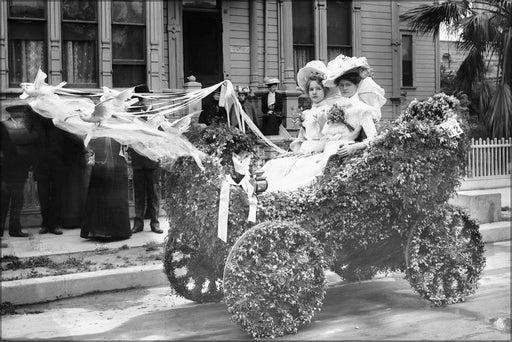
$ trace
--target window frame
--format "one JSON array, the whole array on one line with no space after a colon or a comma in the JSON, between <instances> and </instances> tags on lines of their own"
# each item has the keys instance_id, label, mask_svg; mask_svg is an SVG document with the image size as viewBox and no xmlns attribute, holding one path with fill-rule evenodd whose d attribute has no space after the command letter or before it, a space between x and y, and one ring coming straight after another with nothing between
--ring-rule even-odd
<instances>
[{"instance_id":1,"label":"window frame","mask_svg":"<svg viewBox=\"0 0 512 342\"><path fill-rule=\"evenodd\" d=\"M48 35L49 11L48 2L44 8L44 17L27 17L11 16L10 6L12 5L11 1L8 1L6 5L7 7L7 19L6 29L7 35L6 34L7 65L8 69L7 84L9 88L19 88L20 83L26 82L30 82L33 80L23 80L20 82L12 80L12 74L11 70L10 65L13 59L14 59L13 52L10 47L12 39L11 40L9 27L12 22L32 22L43 23L44 30L43 35L43 55L45 63L44 67L48 68L50 64L49 57L49 39Z\"/></svg>"},{"instance_id":2,"label":"window frame","mask_svg":"<svg viewBox=\"0 0 512 342\"><path fill-rule=\"evenodd\" d=\"M125 59L114 58L114 48L112 43L111 59L112 73L114 73L114 69L116 65L125 66L145 66L145 79L143 83L148 83L148 58L147 35L148 25L147 14L148 10L147 6L147 2L142 0L143 6L143 11L142 15L143 19L143 23L127 22L120 22L114 21L113 14L113 8L111 9L110 18L111 18L110 22L111 32L113 31L114 26L122 26L141 27L143 28L142 37L143 40L142 45L144 49L143 54L143 59L137 59L123 58ZM112 86L115 88L124 86L118 86L114 84L114 76L112 79ZM113 33L112 34L112 40L113 38Z\"/></svg>"},{"instance_id":3,"label":"window frame","mask_svg":"<svg viewBox=\"0 0 512 342\"><path fill-rule=\"evenodd\" d=\"M94 0L96 6L95 15L94 21L78 19L64 19L63 3L64 2L60 1L60 25L61 35L60 33L61 41L61 63L62 75L64 78L64 68L65 62L64 55L65 47L64 43L63 24L96 24L96 39L95 44L96 50L94 51L96 64L95 66L96 72L95 79L97 80L93 83L72 83L68 81L70 80L65 79L69 86L77 88L98 88L100 83L100 70L99 66L100 62L99 58L100 40L100 25L99 21L100 15L100 0Z\"/></svg>"},{"instance_id":4,"label":"window frame","mask_svg":"<svg viewBox=\"0 0 512 342\"><path fill-rule=\"evenodd\" d=\"M345 51L349 50L350 52L347 54L343 53L348 56L352 56L354 51L353 32L354 27L353 22L354 21L353 14L353 0L350 0L348 7L348 16L350 20L348 27L350 31L349 36L350 45L329 44L329 33L328 29L329 25L329 15L326 20L327 31L327 35L326 46L328 59L331 59L335 57L329 57L330 54L329 51L331 48L335 48L340 49ZM330 0L326 0L327 11L329 11L329 4Z\"/></svg>"},{"instance_id":5,"label":"window frame","mask_svg":"<svg viewBox=\"0 0 512 342\"><path fill-rule=\"evenodd\" d=\"M400 37L402 44L401 43L400 64L400 83L401 89L416 89L416 74L415 69L416 63L415 44L416 44L414 32L410 30L400 30ZM411 85L404 85L404 65L403 52L404 46L403 42L404 40L404 36L409 36L411 40L411 52L410 50L411 57L410 61L411 65Z\"/></svg>"},{"instance_id":6,"label":"window frame","mask_svg":"<svg viewBox=\"0 0 512 342\"><path fill-rule=\"evenodd\" d=\"M315 32L315 21L314 17L316 12L315 6L316 7L314 2L310 2L311 10L310 15L311 13L311 21L312 25L309 26L309 30L311 30L311 43L296 43L295 28L292 28L292 41L293 57L293 61L294 73L297 74L298 70L304 66L302 65L297 65L298 58L297 53L298 49L308 49L311 55L308 59L308 61L315 59L315 40L314 36ZM293 15L293 9L294 3L307 3L302 0L292 0L292 21L295 19Z\"/></svg>"}]
</instances>

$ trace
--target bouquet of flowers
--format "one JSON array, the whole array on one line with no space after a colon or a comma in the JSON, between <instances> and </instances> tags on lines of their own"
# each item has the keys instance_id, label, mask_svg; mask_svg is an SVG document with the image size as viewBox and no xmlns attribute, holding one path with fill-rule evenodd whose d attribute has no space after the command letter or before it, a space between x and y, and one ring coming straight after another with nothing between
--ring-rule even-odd
<instances>
[{"instance_id":1,"label":"bouquet of flowers","mask_svg":"<svg viewBox=\"0 0 512 342\"><path fill-rule=\"evenodd\" d=\"M345 117L346 113L345 112L344 107L341 106L337 104L333 104L329 110L327 114L327 121L331 124L340 123L345 125L350 131L354 131L354 128L348 123L347 122Z\"/></svg>"}]
</instances>

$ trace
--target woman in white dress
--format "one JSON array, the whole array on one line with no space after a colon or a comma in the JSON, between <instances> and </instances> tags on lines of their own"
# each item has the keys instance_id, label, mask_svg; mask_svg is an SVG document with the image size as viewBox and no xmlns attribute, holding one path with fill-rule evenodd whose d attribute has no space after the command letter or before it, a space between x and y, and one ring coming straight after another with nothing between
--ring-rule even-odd
<instances>
[{"instance_id":1,"label":"woman in white dress","mask_svg":"<svg viewBox=\"0 0 512 342\"><path fill-rule=\"evenodd\" d=\"M325 166L324 156L323 152L325 144L322 133L323 127L327 119L327 113L330 107L324 100L330 89L324 87L322 83L326 76L327 69L324 63L320 61L312 61L299 71L297 78L299 86L308 94L312 101L312 108L302 112L303 121L298 138L293 141L290 146L291 150L297 154L290 156L278 157L267 162L262 169L266 178L268 183L268 187L267 191L292 191L304 186L306 186L314 182L317 176L321 174Z\"/></svg>"},{"instance_id":2,"label":"woman in white dress","mask_svg":"<svg viewBox=\"0 0 512 342\"><path fill-rule=\"evenodd\" d=\"M374 122L379 120L381 116L380 108L386 102L383 89L379 86L368 76L369 66L365 58L349 57L341 55L328 63L328 76L324 81L324 85L339 91L339 96L331 101L344 109L346 124L327 121L322 132L326 141L325 153L331 155L335 153L343 157L350 155L360 150L366 149L373 138L377 134ZM361 141L355 141L360 135L363 130L365 138ZM350 105L345 105L348 98ZM368 104L362 101L368 101ZM360 91L364 92L363 96Z\"/></svg>"}]
</instances>

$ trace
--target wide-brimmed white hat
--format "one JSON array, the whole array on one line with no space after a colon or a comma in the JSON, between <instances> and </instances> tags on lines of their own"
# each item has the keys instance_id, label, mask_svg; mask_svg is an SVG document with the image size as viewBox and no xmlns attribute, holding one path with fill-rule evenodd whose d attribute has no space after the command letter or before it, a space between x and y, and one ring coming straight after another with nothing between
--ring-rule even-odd
<instances>
[{"instance_id":1,"label":"wide-brimmed white hat","mask_svg":"<svg viewBox=\"0 0 512 342\"><path fill-rule=\"evenodd\" d=\"M324 86L329 87L336 87L335 81L337 78L349 72L364 70L368 70L370 67L365 57L350 57L340 54L334 59L330 61L327 66L328 72L326 80L324 80Z\"/></svg>"},{"instance_id":2,"label":"wide-brimmed white hat","mask_svg":"<svg viewBox=\"0 0 512 342\"><path fill-rule=\"evenodd\" d=\"M325 79L329 71L327 67L323 61L318 60L314 60L309 62L302 68L298 71L297 76L297 83L300 88L305 92L307 92L306 86L309 79L311 75L317 74Z\"/></svg>"},{"instance_id":3,"label":"wide-brimmed white hat","mask_svg":"<svg viewBox=\"0 0 512 342\"><path fill-rule=\"evenodd\" d=\"M279 84L280 82L281 81L277 78L267 77L265 77L263 81L264 84L266 85Z\"/></svg>"}]
</instances>

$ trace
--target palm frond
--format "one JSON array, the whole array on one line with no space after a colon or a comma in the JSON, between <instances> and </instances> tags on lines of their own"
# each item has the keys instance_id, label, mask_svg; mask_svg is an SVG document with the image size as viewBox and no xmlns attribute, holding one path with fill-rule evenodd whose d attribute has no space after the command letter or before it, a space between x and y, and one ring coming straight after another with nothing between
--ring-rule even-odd
<instances>
[{"instance_id":1,"label":"palm frond","mask_svg":"<svg viewBox=\"0 0 512 342\"><path fill-rule=\"evenodd\" d=\"M459 23L459 27L461 30L460 40L457 46L462 50L467 51L473 48L477 48L484 51L499 43L501 39L501 34L498 27L494 24L493 16L486 12L480 12L463 19Z\"/></svg>"},{"instance_id":2,"label":"palm frond","mask_svg":"<svg viewBox=\"0 0 512 342\"><path fill-rule=\"evenodd\" d=\"M512 128L512 93L509 85L505 83L498 86L494 94L484 115L484 119L490 132L493 137L503 137L507 138L511 136Z\"/></svg>"},{"instance_id":3,"label":"palm frond","mask_svg":"<svg viewBox=\"0 0 512 342\"><path fill-rule=\"evenodd\" d=\"M475 48L470 50L466 57L461 63L455 77L455 81L459 84L459 89L466 93L470 93L472 88L479 82L483 80L485 76L485 62L484 58L483 51Z\"/></svg>"},{"instance_id":4,"label":"palm frond","mask_svg":"<svg viewBox=\"0 0 512 342\"><path fill-rule=\"evenodd\" d=\"M433 34L434 40L439 34L440 25L444 23L449 26L458 22L467 15L470 10L468 3L468 1L462 0L457 1L455 0L434 4L423 4L406 12L405 14L401 15L401 20L408 22L412 29L422 34Z\"/></svg>"}]
</instances>

